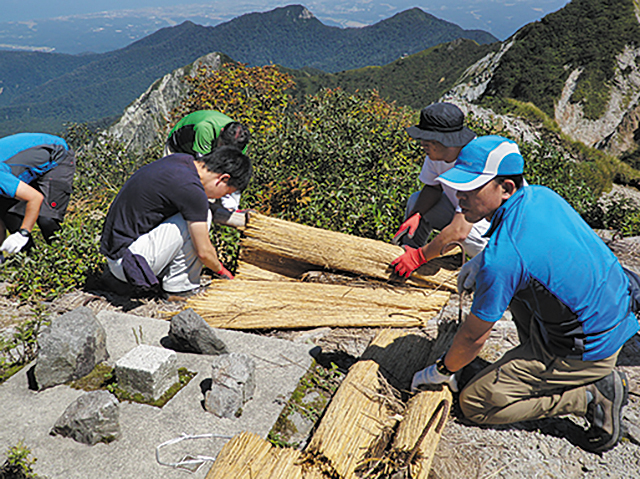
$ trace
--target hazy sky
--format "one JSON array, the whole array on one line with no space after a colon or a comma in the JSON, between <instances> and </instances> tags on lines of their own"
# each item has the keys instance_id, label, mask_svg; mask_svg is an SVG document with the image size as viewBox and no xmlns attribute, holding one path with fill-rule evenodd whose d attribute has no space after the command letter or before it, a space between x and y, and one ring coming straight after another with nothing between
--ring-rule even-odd
<instances>
[{"instance_id":1,"label":"hazy sky","mask_svg":"<svg viewBox=\"0 0 640 479\"><path fill-rule=\"evenodd\" d=\"M326 24L328 20L346 26L358 26L374 23L399 12L416 6L437 17L457 24L466 29L481 29L489 31L502 40L522 26L564 6L568 0L413 0L390 0L386 2L378 2L371 0L357 0L347 3L342 0L279 1L271 0L232 0L218 1L196 0L45 0L2 0L0 22L23 21L63 16L68 16L126 9L161 8L196 4L207 5L224 19L255 11L262 12L281 6L296 4L303 4L317 17Z\"/></svg>"}]
</instances>

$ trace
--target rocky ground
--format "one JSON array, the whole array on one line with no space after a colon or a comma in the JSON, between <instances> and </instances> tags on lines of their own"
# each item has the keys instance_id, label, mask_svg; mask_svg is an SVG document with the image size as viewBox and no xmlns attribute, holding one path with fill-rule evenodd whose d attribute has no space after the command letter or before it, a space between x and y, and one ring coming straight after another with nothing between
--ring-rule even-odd
<instances>
[{"instance_id":1,"label":"rocky ground","mask_svg":"<svg viewBox=\"0 0 640 479\"><path fill-rule=\"evenodd\" d=\"M432 478L622 478L640 478L640 336L636 335L624 347L617 366L627 374L630 384L629 404L624 411L625 434L621 443L613 450L600 455L590 454L579 447L584 433L584 422L581 418L565 417L508 426L482 427L465 424L454 407L435 455L431 474ZM165 302L154 299L128 299L104 293L76 291L46 305L50 313L60 313L74 309L79 306L88 306L97 312L105 309L150 317L161 318L184 307L183 302ZM290 339L303 335L321 348L323 353L330 356L346 369L361 354L376 333L376 329L338 329L322 328L317 330L292 332L274 331L262 333ZM470 366L479 367L496 359L518 343L515 328L507 316L495 328L479 359ZM32 314L30 309L20 307L6 295L6 285L0 285L0 330L9 335L19 323ZM624 264L640 271L640 239L613 240L605 233L604 238ZM441 321L456 319L458 315L458 295L453 295L450 302L437 319ZM433 336L437 328L437 321L432 321L432 325L420 332ZM463 311L468 309L470 301L464 300Z\"/></svg>"}]
</instances>

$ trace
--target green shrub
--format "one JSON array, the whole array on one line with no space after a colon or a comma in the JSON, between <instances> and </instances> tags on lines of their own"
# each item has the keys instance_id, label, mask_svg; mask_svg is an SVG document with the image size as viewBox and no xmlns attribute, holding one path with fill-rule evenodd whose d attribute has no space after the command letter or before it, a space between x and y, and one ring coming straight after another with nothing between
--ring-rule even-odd
<instances>
[{"instance_id":1,"label":"green shrub","mask_svg":"<svg viewBox=\"0 0 640 479\"><path fill-rule=\"evenodd\" d=\"M0 477L20 479L35 479L38 477L33 471L33 466L37 459L31 457L31 450L20 440L17 445L11 447L6 451L7 459L0 469Z\"/></svg>"}]
</instances>

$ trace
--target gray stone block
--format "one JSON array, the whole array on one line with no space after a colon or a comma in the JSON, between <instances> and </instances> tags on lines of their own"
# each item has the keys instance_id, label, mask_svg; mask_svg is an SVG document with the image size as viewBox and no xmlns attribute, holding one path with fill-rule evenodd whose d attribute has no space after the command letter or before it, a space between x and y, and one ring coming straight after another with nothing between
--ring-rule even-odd
<instances>
[{"instance_id":1,"label":"gray stone block","mask_svg":"<svg viewBox=\"0 0 640 479\"><path fill-rule=\"evenodd\" d=\"M72 438L78 442L90 445L94 445L99 442L104 442L108 443L120 437L119 414L119 404L116 398L107 391L101 390L86 393L70 404L55 424L51 431L51 435L59 435Z\"/></svg>"},{"instance_id":2,"label":"gray stone block","mask_svg":"<svg viewBox=\"0 0 640 479\"><path fill-rule=\"evenodd\" d=\"M180 351L212 355L227 354L228 350L225 344L216 335L214 329L205 322L203 318L196 313L189 307L175 316L171 320L169 333L168 335L171 340Z\"/></svg>"},{"instance_id":3,"label":"gray stone block","mask_svg":"<svg viewBox=\"0 0 640 479\"><path fill-rule=\"evenodd\" d=\"M212 364L212 389L205 394L205 409L219 416L230 418L235 416L239 408L252 398L255 391L255 364L251 357L245 354L237 353L231 353L214 357Z\"/></svg>"},{"instance_id":4,"label":"gray stone block","mask_svg":"<svg viewBox=\"0 0 640 479\"><path fill-rule=\"evenodd\" d=\"M96 364L107 359L109 355L106 348L106 334L92 310L86 307L81 307L55 318L39 335L39 352L34 371L36 381L40 390L54 386L83 377L93 370Z\"/></svg>"},{"instance_id":5,"label":"gray stone block","mask_svg":"<svg viewBox=\"0 0 640 479\"><path fill-rule=\"evenodd\" d=\"M205 409L219 417L228 418L232 418L236 416L244 404L243 399L242 392L237 390L227 388L227 387L217 384L213 384L212 389L206 392L205 397Z\"/></svg>"},{"instance_id":6,"label":"gray stone block","mask_svg":"<svg viewBox=\"0 0 640 479\"><path fill-rule=\"evenodd\" d=\"M131 394L139 394L148 399L158 400L171 386L178 382L177 361L177 356L175 352L163 348L142 344L133 349L115 363L115 375L119 387Z\"/></svg>"}]
</instances>

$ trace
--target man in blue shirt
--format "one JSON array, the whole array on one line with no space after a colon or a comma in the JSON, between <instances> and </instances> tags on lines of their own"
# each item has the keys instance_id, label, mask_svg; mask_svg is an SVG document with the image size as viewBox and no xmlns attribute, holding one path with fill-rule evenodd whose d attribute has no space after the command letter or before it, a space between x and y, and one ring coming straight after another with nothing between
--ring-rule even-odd
<instances>
[{"instance_id":1,"label":"man in blue shirt","mask_svg":"<svg viewBox=\"0 0 640 479\"><path fill-rule=\"evenodd\" d=\"M21 133L0 139L0 251L13 254L31 246L31 230L37 222L46 241L50 242L54 233L60 229L72 191L75 162L74 154L63 139L53 135L38 133ZM7 238L5 228L11 233Z\"/></svg>"},{"instance_id":2,"label":"man in blue shirt","mask_svg":"<svg viewBox=\"0 0 640 479\"><path fill-rule=\"evenodd\" d=\"M484 251L465 265L459 276L459 288L468 287L475 282L475 294L470 313L455 336L448 352L434 364L414 374L412 389L416 391L429 384L447 383L457 390L455 373L471 362L480 351L494 324L509 306L522 343L475 376L460 393L460 405L465 417L479 424L504 424L570 414L586 417L590 425L584 447L588 450L599 453L615 447L621 436L621 412L629 397L626 376L614 369L618 355L624 343L638 331L638 321L631 309L628 278L614 255L568 203L550 189L540 186L522 186L523 159L515 143L499 136L486 136L472 141L462 151L453 169L441 175L440 180L456 189L461 210L471 224L482 218L490 220L489 241Z\"/></svg>"}]
</instances>

